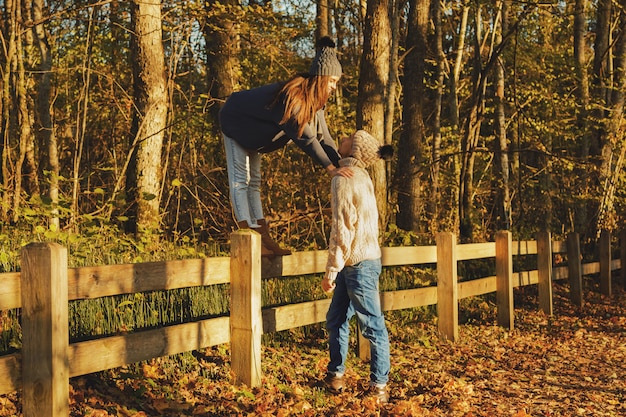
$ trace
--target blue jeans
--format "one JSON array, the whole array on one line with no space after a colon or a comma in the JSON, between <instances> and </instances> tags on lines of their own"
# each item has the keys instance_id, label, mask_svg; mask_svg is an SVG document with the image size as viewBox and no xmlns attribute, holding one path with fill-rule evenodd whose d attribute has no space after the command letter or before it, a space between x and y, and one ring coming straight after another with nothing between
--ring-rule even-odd
<instances>
[{"instance_id":1,"label":"blue jeans","mask_svg":"<svg viewBox=\"0 0 626 417\"><path fill-rule=\"evenodd\" d=\"M226 158L231 202L235 217L238 222L243 221L247 221L249 226L256 226L256 220L264 218L260 194L261 180L261 156L258 152L245 149L234 140L223 134Z\"/></svg>"},{"instance_id":2,"label":"blue jeans","mask_svg":"<svg viewBox=\"0 0 626 417\"><path fill-rule=\"evenodd\" d=\"M390 370L390 354L388 333L380 303L379 282L379 277L381 270L381 259L365 260L353 266L347 266L337 275L336 286L326 318L329 335L330 362L328 366L328 374L344 374L349 345L349 321L355 312L363 335L370 343L371 352L370 373L370 384L387 384Z\"/></svg>"}]
</instances>

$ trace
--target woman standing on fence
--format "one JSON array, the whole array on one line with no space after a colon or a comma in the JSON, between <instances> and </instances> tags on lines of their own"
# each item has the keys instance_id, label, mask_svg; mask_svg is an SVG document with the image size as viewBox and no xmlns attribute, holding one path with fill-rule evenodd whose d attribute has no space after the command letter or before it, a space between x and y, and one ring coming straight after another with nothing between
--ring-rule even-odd
<instances>
[{"instance_id":1,"label":"woman standing on fence","mask_svg":"<svg viewBox=\"0 0 626 417\"><path fill-rule=\"evenodd\" d=\"M339 156L325 120L324 107L337 86L342 74L342 68L337 58L334 42L327 36L318 41L316 55L308 72L294 76L290 80L234 93L229 97L220 112L220 120L226 154L231 202L239 228L253 228L260 232L262 239L262 255L270 257L291 254L289 250L281 248L270 236L268 226L264 217L260 195L261 179L261 154L271 152L284 147L291 140L333 175L351 176L351 169L338 167Z\"/></svg>"},{"instance_id":2,"label":"woman standing on fence","mask_svg":"<svg viewBox=\"0 0 626 417\"><path fill-rule=\"evenodd\" d=\"M371 350L369 394L379 402L386 403L389 396L387 386L390 368L389 338L380 302L379 277L381 270L381 251L378 241L378 213L372 180L365 168L380 158L389 159L394 152L390 145L380 146L378 141L367 132L361 130L340 142L339 153L344 157L339 161L340 167L352 167L354 175L350 178L333 177L331 188L332 222L327 265L322 287L325 292L334 291L331 303L326 318L329 340L330 360L325 381L328 388L334 392L341 392L344 388L345 361L348 353L349 335L349 321L355 313L363 335L369 341Z\"/></svg>"}]
</instances>

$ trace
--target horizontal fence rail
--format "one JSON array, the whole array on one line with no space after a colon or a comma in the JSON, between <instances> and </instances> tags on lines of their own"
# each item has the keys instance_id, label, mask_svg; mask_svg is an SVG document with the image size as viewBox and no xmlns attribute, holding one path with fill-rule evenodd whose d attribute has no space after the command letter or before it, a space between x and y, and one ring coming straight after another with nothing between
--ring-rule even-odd
<instances>
[{"instance_id":1,"label":"horizontal fence rail","mask_svg":"<svg viewBox=\"0 0 626 417\"><path fill-rule=\"evenodd\" d=\"M22 272L0 274L0 310L22 309L23 347L21 352L0 356L0 395L22 388L24 393L24 417L66 415L68 378L155 358L231 342L231 366L239 381L253 387L261 383L260 340L263 334L324 322L330 299L265 308L261 306L261 279L317 274L325 272L327 251L300 252L270 261L260 257L260 235L249 230L240 230L232 234L231 256L199 259L76 268L67 268L67 250L56 244L42 243L30 244L22 249ZM458 300L496 292L498 324L513 329L513 288L537 284L539 289L539 307L548 314L552 314L552 280L569 279L571 300L576 305L582 306L582 275L599 274L601 293L610 295L612 271L621 269L621 282L626 285L626 275L621 267L626 257L623 233L619 259L611 259L611 233L603 232L600 237L598 261L582 264L578 236L572 233L565 242L552 241L549 233L539 233L535 241L512 241L510 231L497 233L495 242L458 244L452 233L438 233L435 246L382 247L382 266L435 265L437 269L437 286L381 292L381 302L385 311L437 305L440 337L454 341L458 340ZM207 319L69 344L67 332L67 301L230 283L231 293L230 316ZM496 275L464 281L459 280L457 266L460 261L495 258ZM537 270L512 271L514 257L536 256ZM33 401L35 387L46 390L45 401ZM553 267L555 254L567 258L567 265Z\"/></svg>"}]
</instances>

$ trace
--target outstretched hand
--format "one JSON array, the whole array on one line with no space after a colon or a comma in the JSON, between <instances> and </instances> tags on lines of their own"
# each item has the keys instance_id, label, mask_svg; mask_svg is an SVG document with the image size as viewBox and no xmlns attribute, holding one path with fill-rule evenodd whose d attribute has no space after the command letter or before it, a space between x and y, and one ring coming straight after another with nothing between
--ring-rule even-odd
<instances>
[{"instance_id":1,"label":"outstretched hand","mask_svg":"<svg viewBox=\"0 0 626 417\"><path fill-rule=\"evenodd\" d=\"M331 170L330 172L332 176L336 176L337 175L349 178L353 176L354 174L351 168L349 167L341 167Z\"/></svg>"}]
</instances>

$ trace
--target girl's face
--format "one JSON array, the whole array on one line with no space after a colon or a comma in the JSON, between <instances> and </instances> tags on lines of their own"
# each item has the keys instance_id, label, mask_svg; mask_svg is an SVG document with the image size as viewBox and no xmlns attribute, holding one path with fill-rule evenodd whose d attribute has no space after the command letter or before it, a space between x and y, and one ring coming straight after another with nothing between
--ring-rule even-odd
<instances>
[{"instance_id":1,"label":"girl's face","mask_svg":"<svg viewBox=\"0 0 626 417\"><path fill-rule=\"evenodd\" d=\"M337 88L337 85L341 77L339 76L331 76L330 78L329 76L328 86L328 90L329 96L332 95Z\"/></svg>"},{"instance_id":2,"label":"girl's face","mask_svg":"<svg viewBox=\"0 0 626 417\"><path fill-rule=\"evenodd\" d=\"M352 151L353 142L354 136L354 134L349 137L343 137L340 142L338 149L338 152L341 156L343 158L349 157Z\"/></svg>"}]
</instances>

